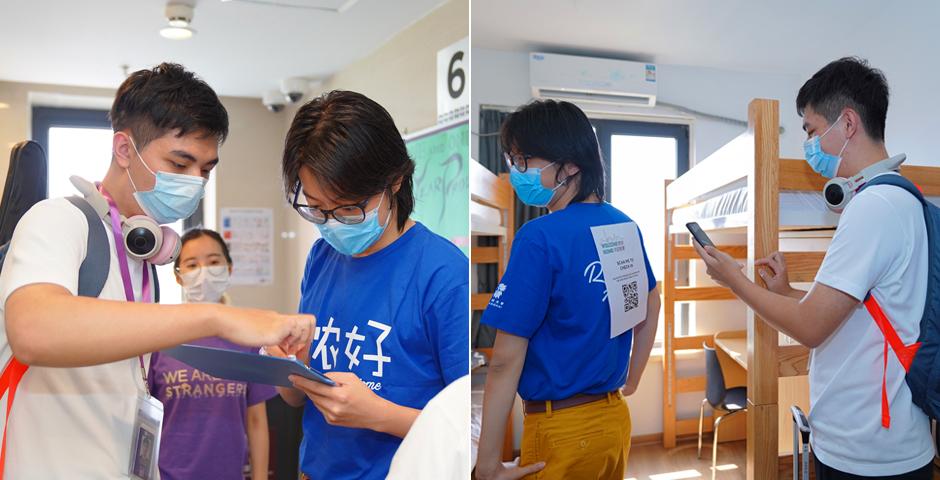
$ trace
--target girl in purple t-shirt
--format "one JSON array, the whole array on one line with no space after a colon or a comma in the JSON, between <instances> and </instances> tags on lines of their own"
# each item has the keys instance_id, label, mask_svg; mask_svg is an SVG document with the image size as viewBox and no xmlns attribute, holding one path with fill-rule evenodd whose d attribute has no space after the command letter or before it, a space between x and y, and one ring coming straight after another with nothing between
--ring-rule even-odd
<instances>
[{"instance_id":1,"label":"girl in purple t-shirt","mask_svg":"<svg viewBox=\"0 0 940 480\"><path fill-rule=\"evenodd\" d=\"M250 458L252 480L268 479L269 436L265 401L277 394L272 386L227 380L213 377L165 355L156 353L152 355L148 377L151 393L164 404L164 421L159 457L159 466L162 480L203 479L242 480L246 457ZM229 284L232 262L227 246L216 231L193 228L182 237L181 251L175 265L177 282L183 287L185 302L227 302L224 293ZM257 351L214 337L190 342L198 345L244 351Z\"/></svg>"}]
</instances>

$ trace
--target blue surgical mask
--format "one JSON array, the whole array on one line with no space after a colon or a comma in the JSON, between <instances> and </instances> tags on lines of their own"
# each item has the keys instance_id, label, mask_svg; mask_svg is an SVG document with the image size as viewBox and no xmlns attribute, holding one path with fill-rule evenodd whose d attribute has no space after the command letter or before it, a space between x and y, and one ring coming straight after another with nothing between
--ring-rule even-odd
<instances>
[{"instance_id":1,"label":"blue surgical mask","mask_svg":"<svg viewBox=\"0 0 940 480\"><path fill-rule=\"evenodd\" d=\"M129 137L135 152L143 165L157 179L152 190L142 192L138 190L127 169L127 174L135 191L134 196L140 206L147 216L151 218L159 224L168 224L187 218L193 214L198 207L199 202L203 197L206 180L202 177L164 172L155 172L149 167L140 154L133 139Z\"/></svg>"},{"instance_id":2,"label":"blue surgical mask","mask_svg":"<svg viewBox=\"0 0 940 480\"><path fill-rule=\"evenodd\" d=\"M835 177L842 159L841 155L844 151L848 142L847 138L838 155L831 155L822 150L821 143L821 138L825 136L838 122L842 118L841 114L834 123L821 135L814 136L804 142L804 151L806 160L813 170L819 174L827 178L831 178Z\"/></svg>"},{"instance_id":3,"label":"blue surgical mask","mask_svg":"<svg viewBox=\"0 0 940 480\"><path fill-rule=\"evenodd\" d=\"M340 253L349 256L360 254L377 241L389 223L391 215L391 208L385 221L385 225L380 225L378 221L378 213L385 196L384 194L379 204L375 209L367 213L363 222L356 224L344 224L332 218L323 224L315 224L324 240Z\"/></svg>"},{"instance_id":4,"label":"blue surgical mask","mask_svg":"<svg viewBox=\"0 0 940 480\"><path fill-rule=\"evenodd\" d=\"M510 169L510 182L519 198L524 204L537 207L545 207L550 203L556 190L564 185L568 179L564 180L552 189L547 188L542 185L541 178L541 171L557 164L554 162L543 168L529 168L524 172L520 172L512 165Z\"/></svg>"}]
</instances>

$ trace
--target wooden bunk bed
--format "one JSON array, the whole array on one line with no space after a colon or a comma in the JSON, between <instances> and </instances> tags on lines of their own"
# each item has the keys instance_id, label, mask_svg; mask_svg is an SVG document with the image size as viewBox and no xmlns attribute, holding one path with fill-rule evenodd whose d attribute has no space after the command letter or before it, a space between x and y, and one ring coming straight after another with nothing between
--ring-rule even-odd
<instances>
[{"instance_id":1,"label":"wooden bunk bed","mask_svg":"<svg viewBox=\"0 0 940 480\"><path fill-rule=\"evenodd\" d=\"M498 246L485 247L471 246L471 265L496 264L499 277L505 272L514 232L514 194L507 174L497 175L475 160L470 161L470 219L471 237L497 237ZM472 310L477 311L484 310L493 292L474 293L471 300Z\"/></svg>"},{"instance_id":2,"label":"wooden bunk bed","mask_svg":"<svg viewBox=\"0 0 940 480\"><path fill-rule=\"evenodd\" d=\"M501 278L505 271L515 230L514 221L515 196L507 174L496 175L473 158L470 163L470 192L471 266L492 264L497 266L497 277ZM503 461L513 461L513 445L512 412L507 425L503 448ZM476 312L483 312L494 292L474 292L471 296L471 311ZM476 240L481 237L497 238L497 246L478 246ZM478 349L489 359L492 353L492 348Z\"/></svg>"},{"instance_id":3,"label":"wooden bunk bed","mask_svg":"<svg viewBox=\"0 0 940 480\"><path fill-rule=\"evenodd\" d=\"M706 230L741 234L746 233L746 245L719 245L720 249L737 258L746 259L746 272L749 278L763 285L754 267L754 261L778 250L781 234L798 237L809 232L831 236L839 218L825 207L821 194L825 179L814 172L803 159L779 158L779 113L777 100L755 99L748 106L748 131L724 146L674 181L668 182L665 191L665 266L663 283L664 313L664 424L663 443L666 448L675 447L677 437L697 433L698 418L677 419L677 394L705 391L705 376L678 378L676 366L677 351L702 350L702 342L713 343L713 335L677 336L675 327L676 303L737 299L729 289L715 286L678 286L676 276L679 262L699 259L686 237L685 222L696 221ZM746 384L748 391L748 411L746 415L747 460L746 473L748 479L777 478L779 455L787 455L789 430L779 426L789 423L788 404L778 405L782 398L792 398L791 388L808 392L807 379L808 348L798 345L780 345L779 333L748 308L746 318ZM824 256L822 251L784 251L791 283L812 282ZM902 166L902 173L921 187L926 197L940 197L940 167Z\"/></svg>"}]
</instances>

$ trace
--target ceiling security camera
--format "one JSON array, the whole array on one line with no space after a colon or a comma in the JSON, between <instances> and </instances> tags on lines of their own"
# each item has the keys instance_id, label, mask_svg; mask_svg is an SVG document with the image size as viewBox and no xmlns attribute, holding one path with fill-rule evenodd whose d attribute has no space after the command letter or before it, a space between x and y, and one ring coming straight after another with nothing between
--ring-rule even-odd
<instances>
[{"instance_id":1,"label":"ceiling security camera","mask_svg":"<svg viewBox=\"0 0 940 480\"><path fill-rule=\"evenodd\" d=\"M305 79L300 77L291 77L283 80L281 83L281 92L289 103L295 103L302 99L308 87L309 82Z\"/></svg>"},{"instance_id":2,"label":"ceiling security camera","mask_svg":"<svg viewBox=\"0 0 940 480\"><path fill-rule=\"evenodd\" d=\"M282 111L285 106L285 99L281 92L276 90L272 90L264 93L262 100L263 105L270 111L274 113Z\"/></svg>"}]
</instances>

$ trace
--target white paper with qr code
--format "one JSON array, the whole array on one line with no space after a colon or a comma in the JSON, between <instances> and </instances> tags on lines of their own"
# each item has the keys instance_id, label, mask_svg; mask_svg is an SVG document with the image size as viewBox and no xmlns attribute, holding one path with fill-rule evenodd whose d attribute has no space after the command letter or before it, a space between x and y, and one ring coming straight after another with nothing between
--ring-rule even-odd
<instances>
[{"instance_id":1,"label":"white paper with qr code","mask_svg":"<svg viewBox=\"0 0 940 480\"><path fill-rule=\"evenodd\" d=\"M591 229L604 277L611 317L610 338L614 338L631 329L645 319L647 314L648 282L643 251L637 225L631 222L591 227Z\"/></svg>"}]
</instances>

